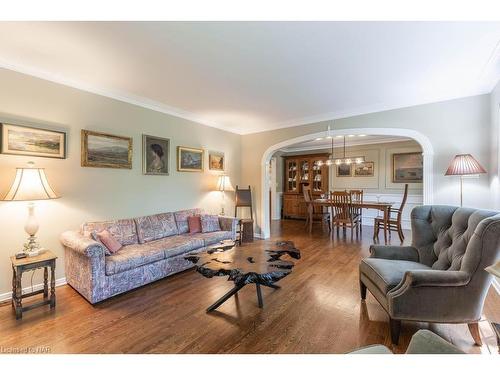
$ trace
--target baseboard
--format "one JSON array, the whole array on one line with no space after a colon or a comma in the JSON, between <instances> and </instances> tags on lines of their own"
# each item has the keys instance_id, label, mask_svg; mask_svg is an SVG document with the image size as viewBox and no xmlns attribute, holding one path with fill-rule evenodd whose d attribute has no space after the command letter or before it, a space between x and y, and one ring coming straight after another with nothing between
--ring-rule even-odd
<instances>
[{"instance_id":1,"label":"baseboard","mask_svg":"<svg viewBox=\"0 0 500 375\"><path fill-rule=\"evenodd\" d=\"M8 291L10 292L1 293L0 296L0 302L2 302L13 299L12 298L12 291ZM65 276L64 278L56 279L55 285L56 283L56 287L67 284ZM34 285L33 286L33 291L35 291L42 290L44 285L42 283ZM23 294L31 292L32 290L31 286L23 288Z\"/></svg>"}]
</instances>

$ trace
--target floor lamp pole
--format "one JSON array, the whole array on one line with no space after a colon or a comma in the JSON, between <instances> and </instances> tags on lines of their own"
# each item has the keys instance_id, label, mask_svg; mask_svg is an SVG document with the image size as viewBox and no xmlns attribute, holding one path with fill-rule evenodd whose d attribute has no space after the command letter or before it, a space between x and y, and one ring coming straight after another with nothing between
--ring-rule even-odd
<instances>
[{"instance_id":1,"label":"floor lamp pole","mask_svg":"<svg viewBox=\"0 0 500 375\"><path fill-rule=\"evenodd\" d=\"M460 175L460 206L463 207L463 175Z\"/></svg>"}]
</instances>

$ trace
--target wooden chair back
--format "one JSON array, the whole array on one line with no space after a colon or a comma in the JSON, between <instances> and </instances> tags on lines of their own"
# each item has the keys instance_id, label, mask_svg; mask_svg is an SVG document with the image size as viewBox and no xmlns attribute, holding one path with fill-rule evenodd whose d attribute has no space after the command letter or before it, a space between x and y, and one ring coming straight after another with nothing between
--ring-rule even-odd
<instances>
[{"instance_id":1,"label":"wooden chair back","mask_svg":"<svg viewBox=\"0 0 500 375\"><path fill-rule=\"evenodd\" d=\"M409 184L405 184L404 192L402 201L400 206L398 210L397 217L398 222L401 222L403 210L407 200L408 194Z\"/></svg>"},{"instance_id":2,"label":"wooden chair back","mask_svg":"<svg viewBox=\"0 0 500 375\"><path fill-rule=\"evenodd\" d=\"M349 192L351 196L351 201L354 202L362 203L364 194L363 190L350 190Z\"/></svg>"},{"instance_id":3,"label":"wooden chair back","mask_svg":"<svg viewBox=\"0 0 500 375\"><path fill-rule=\"evenodd\" d=\"M250 216L253 221L253 217L252 200L251 188L252 187L248 186L248 189L242 189L237 186L239 185L236 185L235 192L235 215L233 216L237 217L237 209L240 208L245 207L249 207L250 209Z\"/></svg>"},{"instance_id":4,"label":"wooden chair back","mask_svg":"<svg viewBox=\"0 0 500 375\"><path fill-rule=\"evenodd\" d=\"M333 195L331 196L332 206L332 211L334 215L334 221L338 221L345 222L352 221L351 202L351 197L350 193L343 191L335 191L330 193Z\"/></svg>"},{"instance_id":5,"label":"wooden chair back","mask_svg":"<svg viewBox=\"0 0 500 375\"><path fill-rule=\"evenodd\" d=\"M304 199L307 204L308 202L308 204L312 202L312 198L311 187L306 185L304 185L302 190L303 192Z\"/></svg>"}]
</instances>

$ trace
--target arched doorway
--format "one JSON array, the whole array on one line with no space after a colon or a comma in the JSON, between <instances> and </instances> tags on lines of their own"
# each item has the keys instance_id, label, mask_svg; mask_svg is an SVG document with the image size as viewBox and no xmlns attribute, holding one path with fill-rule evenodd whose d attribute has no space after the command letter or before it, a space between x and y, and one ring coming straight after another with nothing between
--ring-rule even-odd
<instances>
[{"instance_id":1,"label":"arched doorway","mask_svg":"<svg viewBox=\"0 0 500 375\"><path fill-rule=\"evenodd\" d=\"M353 128L349 129L340 129L331 131L333 135L347 135L352 134L356 135L363 134L375 135L398 136L411 138L418 142L422 148L423 152L423 200L424 204L432 204L433 200L433 156L434 154L432 145L430 141L426 136L419 132L414 130L401 128ZM298 143L312 140L326 135L326 131L322 131L305 135L287 140L276 144L268 148L264 153L261 160L261 183L260 216L261 238L270 238L270 233L269 184L269 179L267 176L269 165L272 155L279 149Z\"/></svg>"}]
</instances>

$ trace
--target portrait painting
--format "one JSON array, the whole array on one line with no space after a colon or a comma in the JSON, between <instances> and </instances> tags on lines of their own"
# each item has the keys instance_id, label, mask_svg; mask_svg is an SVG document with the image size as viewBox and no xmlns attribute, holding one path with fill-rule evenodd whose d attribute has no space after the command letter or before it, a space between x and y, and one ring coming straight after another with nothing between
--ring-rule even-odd
<instances>
[{"instance_id":1,"label":"portrait painting","mask_svg":"<svg viewBox=\"0 0 500 375\"><path fill-rule=\"evenodd\" d=\"M102 133L86 130L82 130L81 135L81 163L82 167L116 168L128 169L132 169L132 138Z\"/></svg>"},{"instance_id":2,"label":"portrait painting","mask_svg":"<svg viewBox=\"0 0 500 375\"><path fill-rule=\"evenodd\" d=\"M6 154L43 157L62 158L66 158L66 133L62 132L24 126L9 124L0 124L1 129L0 134L1 139L0 146L0 152Z\"/></svg>"},{"instance_id":3,"label":"portrait painting","mask_svg":"<svg viewBox=\"0 0 500 375\"><path fill-rule=\"evenodd\" d=\"M225 164L225 160L224 153L220 152L213 151L209 151L209 170L216 171L224 171L225 167L224 162Z\"/></svg>"},{"instance_id":4,"label":"portrait painting","mask_svg":"<svg viewBox=\"0 0 500 375\"><path fill-rule=\"evenodd\" d=\"M401 153L393 154L393 183L406 183L410 182L417 183L421 183L423 180L423 156L421 152L413 152L409 153Z\"/></svg>"},{"instance_id":5,"label":"portrait painting","mask_svg":"<svg viewBox=\"0 0 500 375\"><path fill-rule=\"evenodd\" d=\"M170 153L170 139L147 135L143 134L142 138L143 142L142 158L143 162L143 174L150 175L160 175L167 176L169 175Z\"/></svg>"},{"instance_id":6,"label":"portrait painting","mask_svg":"<svg viewBox=\"0 0 500 375\"><path fill-rule=\"evenodd\" d=\"M178 146L177 151L177 167L178 171L187 172L203 172L203 163L204 159L203 156L204 150L202 149L193 148L181 146Z\"/></svg>"}]
</instances>

